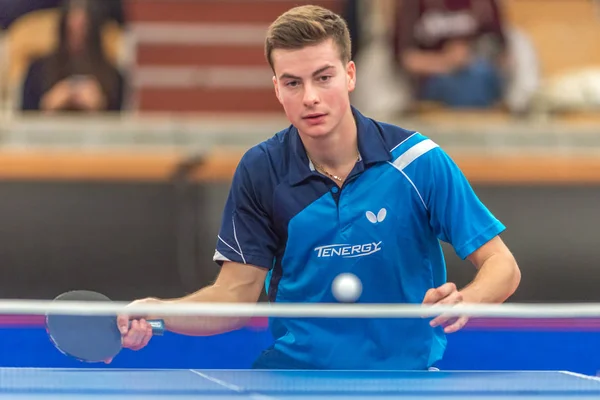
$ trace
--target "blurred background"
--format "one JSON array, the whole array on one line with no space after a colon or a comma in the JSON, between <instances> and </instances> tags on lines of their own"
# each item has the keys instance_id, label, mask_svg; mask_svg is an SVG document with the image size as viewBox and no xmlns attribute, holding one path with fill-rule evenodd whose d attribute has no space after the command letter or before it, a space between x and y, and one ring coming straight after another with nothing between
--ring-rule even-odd
<instances>
[{"instance_id":1,"label":"blurred background","mask_svg":"<svg viewBox=\"0 0 600 400\"><path fill-rule=\"evenodd\" d=\"M91 288L123 301L142 296L181 296L209 283L218 272L212 258L221 212L235 165L243 151L288 125L273 92L270 71L263 54L263 39L269 23L291 6L312 2L276 0L0 0L2 116L0 122L0 287L1 297L50 298L70 288ZM485 203L509 228L504 236L523 268L523 283L512 300L532 302L575 301L600 301L600 63L600 2L587 0L326 0L313 2L333 9L346 17L353 37L353 56L358 68L358 88L352 95L353 103L367 115L427 134L445 148L460 165ZM450 278L462 285L470 280L475 270L446 247Z\"/></svg>"},{"instance_id":2,"label":"blurred background","mask_svg":"<svg viewBox=\"0 0 600 400\"><path fill-rule=\"evenodd\" d=\"M288 125L272 90L271 73L262 51L267 25L283 12L297 4L321 4L346 17L353 37L353 56L358 68L358 88L352 95L354 104L367 114L431 136L455 158L485 203L508 227L505 238L523 268L523 283L513 300L532 302L573 301L600 301L600 77L600 2L589 0L326 0L315 2L271 0L0 0L2 116L0 122L0 285L1 297L50 298L66 289L88 287L125 300L142 296L178 296L195 290L211 281L218 270L211 260L222 208L236 164L243 151ZM450 279L464 284L473 276L474 270L447 248Z\"/></svg>"},{"instance_id":3,"label":"blurred background","mask_svg":"<svg viewBox=\"0 0 600 400\"><path fill-rule=\"evenodd\" d=\"M445 148L465 172L479 196L509 228L503 236L519 261L523 275L521 287L510 301L531 302L600 302L600 37L600 2L592 0L227 0L0 0L0 298L49 298L74 288L98 290L119 301L147 296L172 297L190 293L212 281L218 270L212 259L223 206L235 166L246 149L289 125L273 93L270 71L263 54L263 39L269 23L292 6L311 3L329 7L345 16L353 35L353 57L358 67L358 88L352 95L353 103L367 115L424 133ZM474 276L474 269L445 245L449 279L462 286Z\"/></svg>"},{"instance_id":4,"label":"blurred background","mask_svg":"<svg viewBox=\"0 0 600 400\"><path fill-rule=\"evenodd\" d=\"M326 6L345 16L352 33L354 58L358 68L358 88L352 95L353 103L368 115L422 132L442 145L460 165L485 203L509 227L504 237L520 262L524 281L512 300L529 302L600 301L600 34L600 2L589 0L327 0L313 2L273 0L0 0L1 97L0 138L0 293L3 298L50 298L67 289L80 288L99 290L116 299L127 300L143 296L180 296L208 284L217 272L212 256L223 206L235 166L244 150L289 125L273 93L270 71L263 54L263 41L268 24L293 5L312 3ZM462 284L472 279L474 269L446 246L450 279Z\"/></svg>"}]
</instances>

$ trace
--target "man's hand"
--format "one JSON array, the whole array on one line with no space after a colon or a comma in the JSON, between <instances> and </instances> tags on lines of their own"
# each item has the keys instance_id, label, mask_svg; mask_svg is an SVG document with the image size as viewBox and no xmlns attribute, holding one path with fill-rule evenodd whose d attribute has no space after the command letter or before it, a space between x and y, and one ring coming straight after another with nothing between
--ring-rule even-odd
<instances>
[{"instance_id":1,"label":"man's hand","mask_svg":"<svg viewBox=\"0 0 600 400\"><path fill-rule=\"evenodd\" d=\"M440 304L447 305L457 304L463 302L463 297L454 283L447 283L439 287L428 290L423 301L423 305L436 305ZM463 316L459 317L444 315L443 314L431 320L430 324L432 327L443 326L445 333L453 333L463 328L468 321L468 317Z\"/></svg>"},{"instance_id":2,"label":"man's hand","mask_svg":"<svg viewBox=\"0 0 600 400\"><path fill-rule=\"evenodd\" d=\"M146 319L154 319L147 317L141 317L129 315L119 315L117 318L117 325L122 337L122 347L130 349L135 351L144 348L149 342L152 337L152 328ZM134 301L129 305L152 304L160 304L164 302L154 298L148 298ZM105 363L109 363L113 360L111 359L105 361Z\"/></svg>"}]
</instances>

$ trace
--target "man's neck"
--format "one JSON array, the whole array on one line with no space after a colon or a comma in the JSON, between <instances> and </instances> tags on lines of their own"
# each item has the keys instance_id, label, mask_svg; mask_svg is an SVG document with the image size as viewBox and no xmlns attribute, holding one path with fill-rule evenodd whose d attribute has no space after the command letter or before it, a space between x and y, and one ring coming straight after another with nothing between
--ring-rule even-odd
<instances>
[{"instance_id":1,"label":"man's neck","mask_svg":"<svg viewBox=\"0 0 600 400\"><path fill-rule=\"evenodd\" d=\"M350 164L354 164L357 160L358 155L357 138L357 127L353 116L351 112L342 120L335 130L325 137L317 139L305 138L303 140L304 145L309 156L312 161L326 168L334 170L345 167Z\"/></svg>"}]
</instances>

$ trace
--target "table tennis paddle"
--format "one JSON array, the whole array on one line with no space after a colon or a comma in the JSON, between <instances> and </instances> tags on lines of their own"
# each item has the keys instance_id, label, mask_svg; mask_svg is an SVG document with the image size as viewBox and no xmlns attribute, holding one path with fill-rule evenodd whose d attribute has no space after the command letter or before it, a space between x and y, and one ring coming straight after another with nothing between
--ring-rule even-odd
<instances>
[{"instance_id":1,"label":"table tennis paddle","mask_svg":"<svg viewBox=\"0 0 600 400\"><path fill-rule=\"evenodd\" d=\"M116 356L121 351L121 335L118 329L115 315L70 315L48 314L46 318L46 330L54 346L65 355L83 362L103 362ZM64 293L56 297L53 301L87 301L106 302L110 300L106 295L92 291L77 290ZM164 331L164 322L160 320L149 320L154 335L162 335Z\"/></svg>"}]
</instances>

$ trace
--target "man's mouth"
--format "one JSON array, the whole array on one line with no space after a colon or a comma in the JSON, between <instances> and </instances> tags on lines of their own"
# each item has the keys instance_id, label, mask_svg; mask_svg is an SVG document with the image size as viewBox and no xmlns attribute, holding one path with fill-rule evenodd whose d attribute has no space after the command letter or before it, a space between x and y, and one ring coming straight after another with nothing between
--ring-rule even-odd
<instances>
[{"instance_id":1,"label":"man's mouth","mask_svg":"<svg viewBox=\"0 0 600 400\"><path fill-rule=\"evenodd\" d=\"M309 114L303 117L303 119L316 119L320 117L324 116L327 114L319 113L312 113L314 114Z\"/></svg>"}]
</instances>

